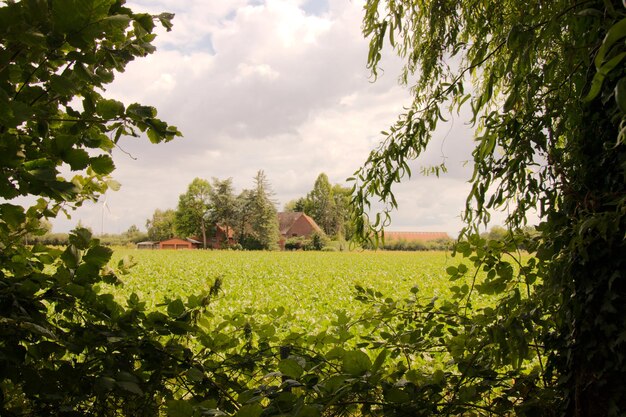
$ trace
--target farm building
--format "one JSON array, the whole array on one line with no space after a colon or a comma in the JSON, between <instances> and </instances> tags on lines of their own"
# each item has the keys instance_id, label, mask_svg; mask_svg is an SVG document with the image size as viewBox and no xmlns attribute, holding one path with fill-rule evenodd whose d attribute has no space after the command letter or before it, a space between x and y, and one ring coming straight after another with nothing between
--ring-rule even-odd
<instances>
[{"instance_id":1,"label":"farm building","mask_svg":"<svg viewBox=\"0 0 626 417\"><path fill-rule=\"evenodd\" d=\"M193 239L187 239L173 238L159 242L159 249L193 249L201 247L201 243Z\"/></svg>"},{"instance_id":2,"label":"farm building","mask_svg":"<svg viewBox=\"0 0 626 417\"><path fill-rule=\"evenodd\" d=\"M285 242L286 240L293 237L308 237L316 232L323 233L322 230L311 217L302 212L280 212L278 215L279 229L281 236L279 243L279 246L284 250Z\"/></svg>"},{"instance_id":3,"label":"farm building","mask_svg":"<svg viewBox=\"0 0 626 417\"><path fill-rule=\"evenodd\" d=\"M158 249L159 247L159 242L149 241L142 241L144 242L138 242L136 245L138 250L139 249Z\"/></svg>"}]
</instances>

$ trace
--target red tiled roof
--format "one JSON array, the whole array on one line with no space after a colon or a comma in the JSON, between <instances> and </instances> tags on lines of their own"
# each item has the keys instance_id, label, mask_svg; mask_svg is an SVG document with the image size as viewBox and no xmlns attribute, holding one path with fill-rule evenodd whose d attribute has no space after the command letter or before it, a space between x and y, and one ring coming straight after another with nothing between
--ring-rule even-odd
<instances>
[{"instance_id":1,"label":"red tiled roof","mask_svg":"<svg viewBox=\"0 0 626 417\"><path fill-rule=\"evenodd\" d=\"M279 230L282 235L292 234L301 235L308 235L313 232L321 232L321 229L311 217L302 212L281 212L276 214L278 214Z\"/></svg>"}]
</instances>

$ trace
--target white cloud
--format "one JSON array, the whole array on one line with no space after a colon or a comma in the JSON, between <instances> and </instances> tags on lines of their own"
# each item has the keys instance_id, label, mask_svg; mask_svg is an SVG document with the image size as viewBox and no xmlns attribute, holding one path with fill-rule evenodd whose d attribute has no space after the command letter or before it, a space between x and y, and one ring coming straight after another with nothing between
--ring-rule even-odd
<instances>
[{"instance_id":1,"label":"white cloud","mask_svg":"<svg viewBox=\"0 0 626 417\"><path fill-rule=\"evenodd\" d=\"M153 105L159 110L159 117L179 127L185 137L166 144L152 145L146 140L126 139L114 153L117 169L113 176L122 183L122 190L107 196L109 205L116 218L105 213L104 232L122 232L134 223L142 228L155 209L174 208L180 195L194 177L232 178L238 190L252 186L252 178L260 168L266 171L281 205L308 192L320 172L327 172L332 182L342 182L359 167L382 138L378 132L387 129L410 101L408 92L397 86L398 62L385 57L385 74L373 84L366 68L367 42L361 35L362 1L331 0L323 2L277 0L255 1L190 0L182 2L171 0L138 0L128 3L130 7L154 13L169 11L176 13L173 32L159 31L156 54L132 62L106 93L127 103L136 102ZM434 145L416 166L441 162L442 151L453 169L445 180L423 179L398 186L401 210L394 219L394 228L454 231L459 229L457 217L467 192L467 168L460 165L472 143L464 122L460 119L437 133ZM100 205L87 205L78 211L70 222L60 220L55 223L55 230L65 230L79 219L99 233L103 219Z\"/></svg>"}]
</instances>

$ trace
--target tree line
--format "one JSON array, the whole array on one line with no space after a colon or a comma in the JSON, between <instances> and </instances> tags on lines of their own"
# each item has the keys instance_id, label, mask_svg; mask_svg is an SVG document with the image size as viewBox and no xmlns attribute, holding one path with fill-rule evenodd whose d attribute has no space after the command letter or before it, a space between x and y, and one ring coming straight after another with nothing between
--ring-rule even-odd
<instances>
[{"instance_id":1,"label":"tree line","mask_svg":"<svg viewBox=\"0 0 626 417\"><path fill-rule=\"evenodd\" d=\"M214 178L210 181L196 177L188 186L186 191L180 195L176 209L156 209L151 218L146 221L147 239L155 241L160 241L176 237L199 237L205 249L210 237L216 235L216 227L220 226L228 237L232 234L236 246L245 249L277 250L280 237L277 213L277 204L269 180L261 169L254 178L254 188L242 190L239 194L235 194L232 178L224 179ZM328 238L342 240L351 238L354 230L351 224L349 206L351 189L337 184L331 185L326 173L321 173L317 178L311 191L304 196L289 202L285 205L285 211L302 212L312 217Z\"/></svg>"},{"instance_id":2,"label":"tree line","mask_svg":"<svg viewBox=\"0 0 626 417\"><path fill-rule=\"evenodd\" d=\"M196 177L188 186L186 191L180 195L177 208L165 210L156 209L151 218L145 221L149 240L160 241L169 239L175 236L200 238L204 248L208 248L208 239L214 235L218 226L224 229L226 240L231 235L241 248L271 250L277 249L280 236L278 227L276 203L272 198L273 194L269 180L263 171L259 170L255 176L253 189L245 189L236 196L231 178L223 180L214 177L211 181Z\"/></svg>"}]
</instances>

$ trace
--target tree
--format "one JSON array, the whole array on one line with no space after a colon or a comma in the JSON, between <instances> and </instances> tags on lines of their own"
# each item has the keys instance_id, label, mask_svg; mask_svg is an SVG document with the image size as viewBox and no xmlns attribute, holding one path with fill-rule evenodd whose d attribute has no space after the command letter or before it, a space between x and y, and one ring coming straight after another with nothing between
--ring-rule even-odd
<instances>
[{"instance_id":1,"label":"tree","mask_svg":"<svg viewBox=\"0 0 626 417\"><path fill-rule=\"evenodd\" d=\"M173 209L164 210L156 209L153 214L152 218L146 221L146 226L148 237L151 241L160 241L169 239L175 236L175 231L176 213Z\"/></svg>"},{"instance_id":2,"label":"tree","mask_svg":"<svg viewBox=\"0 0 626 417\"><path fill-rule=\"evenodd\" d=\"M335 184L332 189L332 193L334 201L335 213L335 218L337 235L344 239L351 240L354 234L354 226L351 220L352 215L351 214L350 204L352 193L352 188L344 187L338 184Z\"/></svg>"},{"instance_id":3,"label":"tree","mask_svg":"<svg viewBox=\"0 0 626 417\"><path fill-rule=\"evenodd\" d=\"M102 93L118 72L134 59L153 52L154 29L159 22L169 31L172 14L152 15L134 12L116 0L4 1L0 8L0 213L0 321L0 414L4 416L33 415L153 415L173 393L168 389L164 373L190 362L183 343L172 337L167 343L167 352L162 341L177 326L194 327L191 317L203 310L200 306L187 309L179 298L168 309L169 314L147 315L135 294L123 305L98 289L100 283L120 284L119 276L128 268L128 260L109 267L112 251L102 246L85 228L78 228L69 235L69 245L63 250L24 244L24 236L42 231L43 220L64 212L68 214L86 201L96 201L105 191L119 187L109 176L115 168L109 153L124 136L145 134L152 143L168 141L180 135L177 129L156 118L156 109L135 103L128 105L104 97ZM20 196L36 196L38 200L25 209L13 199Z\"/></svg>"},{"instance_id":4,"label":"tree","mask_svg":"<svg viewBox=\"0 0 626 417\"><path fill-rule=\"evenodd\" d=\"M211 198L211 186L208 181L196 177L189 185L187 191L179 196L179 201L176 213L176 232L184 236L194 236L201 235L203 240L203 248L207 248L207 231L212 225L210 218L210 213L212 209Z\"/></svg>"},{"instance_id":5,"label":"tree","mask_svg":"<svg viewBox=\"0 0 626 417\"><path fill-rule=\"evenodd\" d=\"M508 208L507 226L512 232L525 225L527 212L537 208L542 219L536 240L530 244L535 257L523 272L528 288L527 297L516 297L516 290L500 283L514 282L515 277L500 269L472 288L500 293L506 306L507 323L525 323L515 336L511 326L496 331L498 322L484 328L519 349L507 349L492 337L500 358L527 358L536 350L541 376L527 387L540 401L538 415L559 409L562 415L587 416L617 415L626 410L626 368L625 347L626 272L626 184L623 168L626 164L625 133L626 120L625 9L621 1L555 1L547 2L487 1L367 1L363 32L370 38L369 66L376 77L386 39L405 63L400 80L413 91L413 102L390 129L385 138L354 177L356 192L353 198L357 231L368 236L367 210L373 197L388 205L371 224L376 231L384 225L396 203L392 185L410 174L409 161L424 152L438 124L451 112L469 104L475 129L474 170L464 215L468 226L462 235L468 237L458 252L469 257L473 249L476 262L487 262L486 254L510 245L484 247L484 241L473 235L480 223L487 224L492 210Z\"/></svg>"},{"instance_id":6,"label":"tree","mask_svg":"<svg viewBox=\"0 0 626 417\"><path fill-rule=\"evenodd\" d=\"M232 183L232 177L222 181L213 177L211 191L210 190L211 209L210 218L212 223L225 227L227 240L231 230L235 227L236 219L237 206Z\"/></svg>"},{"instance_id":7,"label":"tree","mask_svg":"<svg viewBox=\"0 0 626 417\"><path fill-rule=\"evenodd\" d=\"M254 193L250 190L244 190L236 197L235 206L236 209L235 214L235 240L243 247L247 247L246 243L249 241L251 220L254 213Z\"/></svg>"},{"instance_id":8,"label":"tree","mask_svg":"<svg viewBox=\"0 0 626 417\"><path fill-rule=\"evenodd\" d=\"M285 204L284 209L287 212L303 212L308 214L310 211L310 203L305 197L301 197L297 199L291 200Z\"/></svg>"},{"instance_id":9,"label":"tree","mask_svg":"<svg viewBox=\"0 0 626 417\"><path fill-rule=\"evenodd\" d=\"M328 178L324 172L318 175L312 190L307 196L307 200L311 203L311 210L310 215L323 230L327 235L334 235L337 231L337 217L335 204L332 187Z\"/></svg>"},{"instance_id":10,"label":"tree","mask_svg":"<svg viewBox=\"0 0 626 417\"><path fill-rule=\"evenodd\" d=\"M141 232L137 226L135 225L131 225L128 229L123 235L126 240L135 243L137 243L145 239L146 235L145 233Z\"/></svg>"},{"instance_id":11,"label":"tree","mask_svg":"<svg viewBox=\"0 0 626 417\"><path fill-rule=\"evenodd\" d=\"M239 216L241 243L244 248L253 249L273 250L278 249L278 241L280 238L280 233L278 229L278 218L275 204L271 199L272 192L269 181L262 170L259 170L254 178L255 187L251 190L242 192L239 200L240 214Z\"/></svg>"}]
</instances>

